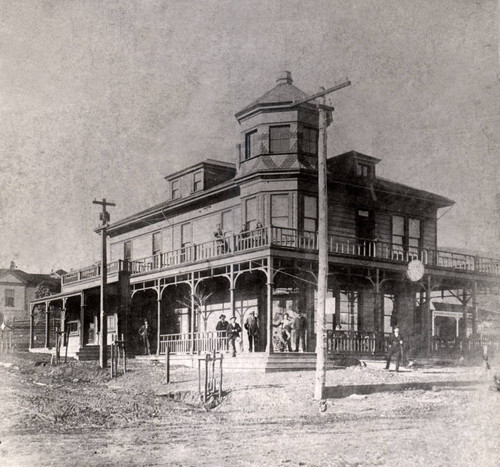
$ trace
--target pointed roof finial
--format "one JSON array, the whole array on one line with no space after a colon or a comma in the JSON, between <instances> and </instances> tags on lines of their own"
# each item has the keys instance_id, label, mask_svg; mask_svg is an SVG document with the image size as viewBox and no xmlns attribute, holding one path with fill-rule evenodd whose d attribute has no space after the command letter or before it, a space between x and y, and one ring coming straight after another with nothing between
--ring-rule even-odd
<instances>
[{"instance_id":1,"label":"pointed roof finial","mask_svg":"<svg viewBox=\"0 0 500 467\"><path fill-rule=\"evenodd\" d=\"M290 71L281 71L278 76L278 77L276 81L278 85L282 84L286 84L291 85L293 82L292 78L291 73Z\"/></svg>"}]
</instances>

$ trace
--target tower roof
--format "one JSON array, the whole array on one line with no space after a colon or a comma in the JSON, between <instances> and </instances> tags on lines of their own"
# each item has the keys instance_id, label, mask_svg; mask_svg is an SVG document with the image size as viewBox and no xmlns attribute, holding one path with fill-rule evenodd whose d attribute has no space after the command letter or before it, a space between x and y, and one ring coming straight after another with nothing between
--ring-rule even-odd
<instances>
[{"instance_id":1,"label":"tower roof","mask_svg":"<svg viewBox=\"0 0 500 467\"><path fill-rule=\"evenodd\" d=\"M236 118L239 120L242 116L259 107L268 107L288 105L293 103L299 101L309 98L311 96L292 84L293 82L290 71L282 71L278 76L275 87L268 91L249 105L235 114Z\"/></svg>"}]
</instances>

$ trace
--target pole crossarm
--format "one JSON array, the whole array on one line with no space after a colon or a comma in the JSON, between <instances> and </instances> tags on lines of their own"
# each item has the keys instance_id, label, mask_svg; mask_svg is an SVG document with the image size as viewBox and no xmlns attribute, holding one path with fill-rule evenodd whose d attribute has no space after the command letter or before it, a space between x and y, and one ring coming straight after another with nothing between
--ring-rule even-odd
<instances>
[{"instance_id":1,"label":"pole crossarm","mask_svg":"<svg viewBox=\"0 0 500 467\"><path fill-rule=\"evenodd\" d=\"M351 83L347 78L346 81L342 82L331 87L325 90L323 90L311 96L296 102L292 103L291 107L294 107L310 101L327 95L350 85ZM319 103L320 108L324 110L333 110L333 108L324 104L325 103Z\"/></svg>"}]
</instances>

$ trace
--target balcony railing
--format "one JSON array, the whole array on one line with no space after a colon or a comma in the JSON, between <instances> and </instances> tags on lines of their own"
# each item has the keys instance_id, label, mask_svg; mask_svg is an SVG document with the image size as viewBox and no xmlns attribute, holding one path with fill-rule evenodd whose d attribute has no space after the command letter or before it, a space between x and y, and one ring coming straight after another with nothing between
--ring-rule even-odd
<instances>
[{"instance_id":1,"label":"balcony railing","mask_svg":"<svg viewBox=\"0 0 500 467\"><path fill-rule=\"evenodd\" d=\"M129 262L117 261L108 264L108 275L118 272L127 263L132 275L136 275L227 256L264 247L275 247L314 252L318 249L318 233L282 227L266 227L232 235L199 244L190 244L178 249ZM500 259L488 258L439 250L415 248L405 249L397 245L371 240L366 240L335 235L328 238L328 248L330 255L374 259L396 263L406 264L412 260L418 259L425 265L455 270L495 274L500 275ZM100 277L100 264L64 275L61 284L65 285Z\"/></svg>"},{"instance_id":2,"label":"balcony railing","mask_svg":"<svg viewBox=\"0 0 500 467\"><path fill-rule=\"evenodd\" d=\"M160 335L160 354L165 354L167 347L171 353L185 354L191 352L198 353L211 353L214 351L219 352L228 350L228 339L224 331L209 331L207 332L196 332L192 335L191 333L184 333Z\"/></svg>"}]
</instances>

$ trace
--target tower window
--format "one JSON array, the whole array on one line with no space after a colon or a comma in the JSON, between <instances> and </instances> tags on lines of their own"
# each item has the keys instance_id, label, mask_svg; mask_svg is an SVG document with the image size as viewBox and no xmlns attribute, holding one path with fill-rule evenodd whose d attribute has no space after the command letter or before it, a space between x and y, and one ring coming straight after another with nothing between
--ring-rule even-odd
<instances>
[{"instance_id":1,"label":"tower window","mask_svg":"<svg viewBox=\"0 0 500 467\"><path fill-rule=\"evenodd\" d=\"M371 173L372 173L371 167L369 164L359 163L358 164L358 175L364 177L371 177Z\"/></svg>"},{"instance_id":2,"label":"tower window","mask_svg":"<svg viewBox=\"0 0 500 467\"><path fill-rule=\"evenodd\" d=\"M198 171L193 174L193 191L195 192L199 191L203 189L203 175L202 171Z\"/></svg>"},{"instance_id":3,"label":"tower window","mask_svg":"<svg viewBox=\"0 0 500 467\"><path fill-rule=\"evenodd\" d=\"M254 156L257 155L257 130L253 130L245 135L245 160L249 159Z\"/></svg>"},{"instance_id":4,"label":"tower window","mask_svg":"<svg viewBox=\"0 0 500 467\"><path fill-rule=\"evenodd\" d=\"M302 152L308 154L316 155L318 151L318 133L317 129L305 127L302 132L301 145Z\"/></svg>"},{"instance_id":5,"label":"tower window","mask_svg":"<svg viewBox=\"0 0 500 467\"><path fill-rule=\"evenodd\" d=\"M290 152L290 125L285 125L283 126L278 126L270 127L269 132L269 143L270 153L286 153Z\"/></svg>"}]
</instances>

